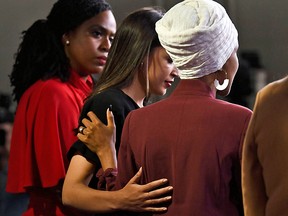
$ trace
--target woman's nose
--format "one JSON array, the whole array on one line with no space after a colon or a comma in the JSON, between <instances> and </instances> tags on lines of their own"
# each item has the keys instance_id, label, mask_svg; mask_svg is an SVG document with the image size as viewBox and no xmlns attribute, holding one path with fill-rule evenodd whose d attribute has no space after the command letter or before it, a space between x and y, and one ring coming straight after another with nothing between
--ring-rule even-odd
<instances>
[{"instance_id":1,"label":"woman's nose","mask_svg":"<svg viewBox=\"0 0 288 216\"><path fill-rule=\"evenodd\" d=\"M175 77L179 77L179 73L180 73L178 69L177 69L175 65L172 72L172 75Z\"/></svg>"},{"instance_id":2,"label":"woman's nose","mask_svg":"<svg viewBox=\"0 0 288 216\"><path fill-rule=\"evenodd\" d=\"M111 42L109 37L104 37L101 44L101 50L108 52L109 51L111 46Z\"/></svg>"}]
</instances>

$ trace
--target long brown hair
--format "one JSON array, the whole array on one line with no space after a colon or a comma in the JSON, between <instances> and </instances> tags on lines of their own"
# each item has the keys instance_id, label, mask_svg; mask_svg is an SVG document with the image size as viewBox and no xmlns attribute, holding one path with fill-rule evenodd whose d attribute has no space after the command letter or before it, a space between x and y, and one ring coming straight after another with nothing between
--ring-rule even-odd
<instances>
[{"instance_id":1,"label":"long brown hair","mask_svg":"<svg viewBox=\"0 0 288 216\"><path fill-rule=\"evenodd\" d=\"M155 28L155 24L163 15L163 10L159 8L146 7L133 12L124 19L117 31L110 49L106 64L102 73L102 74L97 82L96 87L92 95L96 94L112 87L119 88L127 87L131 84L134 77L138 70L143 64L145 60L149 55L150 52L154 47L161 46ZM145 73L142 77L147 77L147 71L140 70ZM146 83L146 79L142 81Z\"/></svg>"}]
</instances>

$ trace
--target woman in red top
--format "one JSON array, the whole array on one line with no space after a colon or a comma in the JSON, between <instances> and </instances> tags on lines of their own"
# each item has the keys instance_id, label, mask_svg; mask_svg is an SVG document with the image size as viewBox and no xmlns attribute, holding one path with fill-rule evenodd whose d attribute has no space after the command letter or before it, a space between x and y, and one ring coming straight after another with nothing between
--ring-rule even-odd
<instances>
[{"instance_id":1,"label":"woman in red top","mask_svg":"<svg viewBox=\"0 0 288 216\"><path fill-rule=\"evenodd\" d=\"M16 59L11 76L11 83L14 88L13 93L18 104L14 124L8 170L7 191L14 193L29 193L29 207L23 215L84 215L84 213L63 206L61 198L62 183L68 167L67 152L70 147L77 139L73 131L78 125L78 119L83 105L83 101L91 92L93 85L92 74L97 74L102 72L116 29L116 23L109 4L103 0L57 0L46 19L36 21L28 30L23 33L23 40L17 52ZM137 198L128 195L133 203ZM130 193L128 188L125 193ZM130 203L125 200L126 205Z\"/></svg>"},{"instance_id":2,"label":"woman in red top","mask_svg":"<svg viewBox=\"0 0 288 216\"><path fill-rule=\"evenodd\" d=\"M18 50L12 72L10 77L11 83L14 88L13 93L18 105L15 118L8 169L7 191L14 193L29 193L29 205L24 215L75 215L76 211L63 207L59 193L62 187L62 182L65 176L68 165L66 154L71 145L77 139L72 130L78 126L78 118L83 105L83 101L91 92L93 85L92 74L101 73L103 69L116 29L116 22L111 10L111 6L103 0L90 0L86 1L72 0L59 0L54 5L46 19L36 21L28 30L23 32L23 40Z\"/></svg>"}]
</instances>

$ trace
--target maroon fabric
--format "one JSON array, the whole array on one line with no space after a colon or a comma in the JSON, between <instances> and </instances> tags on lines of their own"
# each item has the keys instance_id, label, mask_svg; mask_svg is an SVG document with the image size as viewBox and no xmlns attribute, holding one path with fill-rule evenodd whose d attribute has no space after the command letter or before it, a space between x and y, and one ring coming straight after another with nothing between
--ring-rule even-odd
<instances>
[{"instance_id":1,"label":"maroon fabric","mask_svg":"<svg viewBox=\"0 0 288 216\"><path fill-rule=\"evenodd\" d=\"M71 145L75 142L77 138L72 130L78 126L78 119L84 100L92 90L92 79L90 76L86 82L73 71L69 82L64 83L57 79L52 79L45 81L38 81L29 88L23 95L17 108L13 130L10 153L8 170L7 191L16 193L21 192L25 192L32 187L41 188L55 187L65 176L68 166L68 162L66 155Z\"/></svg>"},{"instance_id":2,"label":"maroon fabric","mask_svg":"<svg viewBox=\"0 0 288 216\"><path fill-rule=\"evenodd\" d=\"M168 212L162 215L217 216L237 216L242 211L237 210L237 203L241 209L241 172L240 163L243 139L252 113L249 109L220 100L215 99L209 87L200 80L182 80L169 98L130 113L125 120L118 159L118 175L116 181L116 189L122 188L137 171L139 167L143 167L142 184L161 178L168 178L169 182L174 188L172 202L168 209Z\"/></svg>"},{"instance_id":3,"label":"maroon fabric","mask_svg":"<svg viewBox=\"0 0 288 216\"><path fill-rule=\"evenodd\" d=\"M96 176L99 180L97 185L97 189L101 190L105 190L109 191L114 190L115 186L115 182L117 175L117 169L109 168L104 171L103 170L101 167L96 174Z\"/></svg>"}]
</instances>

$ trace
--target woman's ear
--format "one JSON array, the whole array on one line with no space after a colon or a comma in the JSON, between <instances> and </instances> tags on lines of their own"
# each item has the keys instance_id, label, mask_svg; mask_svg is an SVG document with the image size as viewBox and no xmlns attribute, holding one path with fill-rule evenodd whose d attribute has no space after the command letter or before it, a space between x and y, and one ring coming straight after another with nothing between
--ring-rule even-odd
<instances>
[{"instance_id":1,"label":"woman's ear","mask_svg":"<svg viewBox=\"0 0 288 216\"><path fill-rule=\"evenodd\" d=\"M67 46L71 44L70 43L69 37L67 33L66 33L62 35L62 44Z\"/></svg>"}]
</instances>

